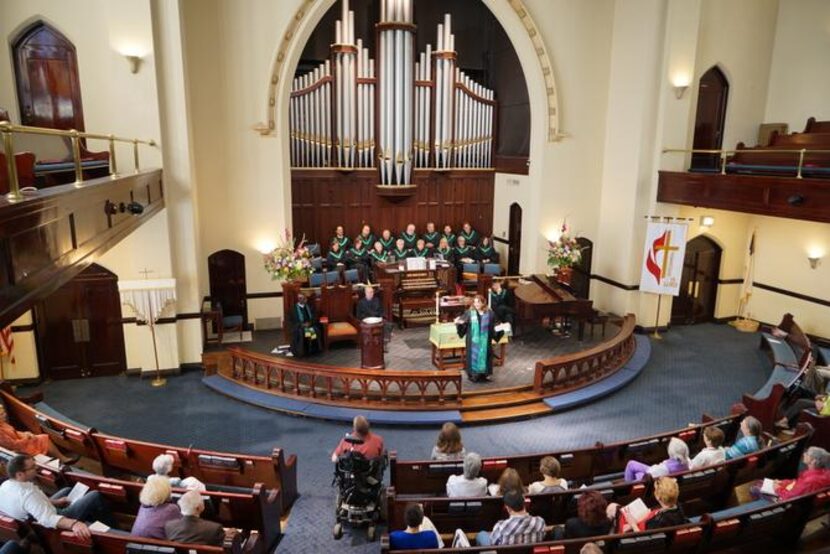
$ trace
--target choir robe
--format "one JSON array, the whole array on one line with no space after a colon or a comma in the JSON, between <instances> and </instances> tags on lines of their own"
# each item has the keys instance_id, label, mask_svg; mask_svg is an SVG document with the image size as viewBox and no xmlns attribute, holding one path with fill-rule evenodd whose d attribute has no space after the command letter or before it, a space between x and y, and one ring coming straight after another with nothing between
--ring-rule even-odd
<instances>
[{"instance_id":1,"label":"choir robe","mask_svg":"<svg viewBox=\"0 0 830 554\"><path fill-rule=\"evenodd\" d=\"M405 232L402 232L399 238L403 239L405 244L405 248L411 250L415 248L418 238L416 233L411 234L411 235Z\"/></svg>"},{"instance_id":2,"label":"choir robe","mask_svg":"<svg viewBox=\"0 0 830 554\"><path fill-rule=\"evenodd\" d=\"M479 234L475 229L471 229L469 234L462 230L459 235L465 238L467 245L474 247L478 245L479 239Z\"/></svg>"},{"instance_id":3,"label":"choir robe","mask_svg":"<svg viewBox=\"0 0 830 554\"><path fill-rule=\"evenodd\" d=\"M446 239L448 244L450 248L454 248L456 245L456 235L453 233L448 234L442 233L442 237ZM440 243L440 238L439 241Z\"/></svg>"},{"instance_id":4,"label":"choir robe","mask_svg":"<svg viewBox=\"0 0 830 554\"><path fill-rule=\"evenodd\" d=\"M457 334L465 340L466 351L465 370L469 378L473 381L479 381L492 373L493 341L499 341L503 335L502 331L495 332L494 328L497 323L495 315L490 308L479 314L476 310L472 309L467 311L461 316L461 322L456 324Z\"/></svg>"},{"instance_id":5,"label":"choir robe","mask_svg":"<svg viewBox=\"0 0 830 554\"><path fill-rule=\"evenodd\" d=\"M437 231L432 233L423 233L422 238L425 242L428 248L432 248L433 249L437 248L440 241L441 236ZM429 245L433 245L430 247Z\"/></svg>"},{"instance_id":6,"label":"choir robe","mask_svg":"<svg viewBox=\"0 0 830 554\"><path fill-rule=\"evenodd\" d=\"M292 352L297 358L321 351L322 331L312 308L307 301L306 304L302 305L298 303L294 305L293 316L293 321L294 327L291 348ZM306 332L307 327L311 328L316 337L306 337Z\"/></svg>"},{"instance_id":7,"label":"choir robe","mask_svg":"<svg viewBox=\"0 0 830 554\"><path fill-rule=\"evenodd\" d=\"M411 253L412 257L422 258L426 258L431 256L432 252L429 248L425 248L422 250L412 249Z\"/></svg>"},{"instance_id":8,"label":"choir robe","mask_svg":"<svg viewBox=\"0 0 830 554\"><path fill-rule=\"evenodd\" d=\"M339 237L335 235L329 242L330 245L333 241L337 241L339 243L341 251L347 251L351 243L350 239L346 236Z\"/></svg>"},{"instance_id":9,"label":"choir robe","mask_svg":"<svg viewBox=\"0 0 830 554\"><path fill-rule=\"evenodd\" d=\"M498 264L500 259L499 254L491 244L488 248L484 248L481 246L475 249L476 259L482 263L491 263Z\"/></svg>"},{"instance_id":10,"label":"choir robe","mask_svg":"<svg viewBox=\"0 0 830 554\"><path fill-rule=\"evenodd\" d=\"M369 252L368 259L368 263L372 270L373 279L377 280L377 275L375 271L375 268L378 263L383 263L387 262L388 253L385 251L378 253L373 249Z\"/></svg>"},{"instance_id":11,"label":"choir robe","mask_svg":"<svg viewBox=\"0 0 830 554\"><path fill-rule=\"evenodd\" d=\"M463 275L463 263L471 263L462 261L463 258L468 258L475 262L476 258L474 248L466 245L462 248L457 246L453 249L454 263L459 276Z\"/></svg>"},{"instance_id":12,"label":"choir robe","mask_svg":"<svg viewBox=\"0 0 830 554\"><path fill-rule=\"evenodd\" d=\"M382 237L378 239L381 243L385 251L388 252L392 251L395 247L396 238L393 236L388 239L389 240L382 238Z\"/></svg>"},{"instance_id":13,"label":"choir robe","mask_svg":"<svg viewBox=\"0 0 830 554\"><path fill-rule=\"evenodd\" d=\"M364 236L362 233L355 238L360 238L362 242L364 248L368 250L372 249L374 244L377 240L373 233L369 233L371 234Z\"/></svg>"},{"instance_id":14,"label":"choir robe","mask_svg":"<svg viewBox=\"0 0 830 554\"><path fill-rule=\"evenodd\" d=\"M326 260L327 269L330 271L334 271L337 270L337 265L341 264L345 265L347 261L347 257L345 251L341 249L337 252L329 251Z\"/></svg>"},{"instance_id":15,"label":"choir robe","mask_svg":"<svg viewBox=\"0 0 830 554\"><path fill-rule=\"evenodd\" d=\"M399 250L395 248L389 253L398 261L403 260L411 256L411 251L406 248L403 250Z\"/></svg>"},{"instance_id":16,"label":"choir robe","mask_svg":"<svg viewBox=\"0 0 830 554\"><path fill-rule=\"evenodd\" d=\"M497 294L492 289L489 294L489 306L496 315L496 319L500 322L508 322L515 328L514 322L515 318L514 299L512 291L502 287L501 292Z\"/></svg>"},{"instance_id":17,"label":"choir robe","mask_svg":"<svg viewBox=\"0 0 830 554\"><path fill-rule=\"evenodd\" d=\"M454 253L452 248L443 249L435 249L434 253L437 255L441 255L446 262L454 263Z\"/></svg>"}]
</instances>

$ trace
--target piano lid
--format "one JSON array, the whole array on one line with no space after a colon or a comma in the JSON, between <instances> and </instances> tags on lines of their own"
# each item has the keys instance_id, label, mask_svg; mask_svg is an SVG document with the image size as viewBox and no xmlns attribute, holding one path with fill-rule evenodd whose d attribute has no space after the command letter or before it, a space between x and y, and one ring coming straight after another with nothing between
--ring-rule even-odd
<instances>
[{"instance_id":1,"label":"piano lid","mask_svg":"<svg viewBox=\"0 0 830 554\"><path fill-rule=\"evenodd\" d=\"M564 302L573 302L578 300L574 295L558 284L549 277L545 275L533 275L530 282L525 284L519 284L514 290L514 294L518 300L530 304L546 304Z\"/></svg>"}]
</instances>

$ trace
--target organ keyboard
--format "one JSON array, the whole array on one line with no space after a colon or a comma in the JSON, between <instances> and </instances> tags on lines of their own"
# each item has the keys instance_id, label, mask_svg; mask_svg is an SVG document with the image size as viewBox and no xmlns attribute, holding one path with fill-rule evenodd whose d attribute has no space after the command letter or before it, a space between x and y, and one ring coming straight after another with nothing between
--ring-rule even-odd
<instances>
[{"instance_id":1,"label":"organ keyboard","mask_svg":"<svg viewBox=\"0 0 830 554\"><path fill-rule=\"evenodd\" d=\"M377 264L375 268L378 282L384 290L390 290L395 292L390 297L386 309L394 314L400 326L405 328L409 323L428 324L435 320L435 295L438 290L453 292L455 287L455 268L449 264L436 265L436 269L418 270L407 270L403 265L395 264Z\"/></svg>"}]
</instances>

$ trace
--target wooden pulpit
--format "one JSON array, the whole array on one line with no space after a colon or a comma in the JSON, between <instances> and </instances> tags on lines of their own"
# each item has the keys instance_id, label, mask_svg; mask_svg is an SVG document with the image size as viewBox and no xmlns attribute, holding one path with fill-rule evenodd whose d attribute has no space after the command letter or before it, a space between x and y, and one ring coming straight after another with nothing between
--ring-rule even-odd
<instances>
[{"instance_id":1,"label":"wooden pulpit","mask_svg":"<svg viewBox=\"0 0 830 554\"><path fill-rule=\"evenodd\" d=\"M385 369L384 352L383 348L384 336L384 324L382 320L376 323L367 323L365 320L360 322L361 369Z\"/></svg>"}]
</instances>

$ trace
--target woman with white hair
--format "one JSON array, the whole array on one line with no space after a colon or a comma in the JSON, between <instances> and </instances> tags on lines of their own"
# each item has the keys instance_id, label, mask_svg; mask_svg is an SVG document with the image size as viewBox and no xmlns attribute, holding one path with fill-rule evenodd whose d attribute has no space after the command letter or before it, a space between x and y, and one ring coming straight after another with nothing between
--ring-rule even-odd
<instances>
[{"instance_id":1,"label":"woman with white hair","mask_svg":"<svg viewBox=\"0 0 830 554\"><path fill-rule=\"evenodd\" d=\"M810 446L803 455L803 462L806 467L795 480L776 480L774 488L780 500L784 500L818 491L830 486L830 453L822 447Z\"/></svg>"},{"instance_id":2,"label":"woman with white hair","mask_svg":"<svg viewBox=\"0 0 830 554\"><path fill-rule=\"evenodd\" d=\"M169 476L174 466L174 457L169 454L162 454L153 459L152 467L155 474L159 476L168 477L171 487L176 487L185 488L189 490L196 490L202 492L207 490L206 486L200 481L194 477L188 477L184 479Z\"/></svg>"},{"instance_id":3,"label":"woman with white hair","mask_svg":"<svg viewBox=\"0 0 830 554\"><path fill-rule=\"evenodd\" d=\"M688 470L690 461L688 447L684 441L673 436L670 440L667 448L668 458L662 462L651 466L635 460L630 460L627 464L625 470L625 481L640 481L646 474L650 474L655 479L661 477L677 473Z\"/></svg>"},{"instance_id":4,"label":"woman with white hair","mask_svg":"<svg viewBox=\"0 0 830 554\"><path fill-rule=\"evenodd\" d=\"M149 538L162 539L166 538L164 526L168 522L182 518L179 507L171 501L172 490L169 480L163 475L151 475L147 480L139 495L141 505L131 531L132 535Z\"/></svg>"},{"instance_id":5,"label":"woman with white hair","mask_svg":"<svg viewBox=\"0 0 830 554\"><path fill-rule=\"evenodd\" d=\"M448 497L462 497L487 496L487 479L479 476L482 464L480 455L471 451L465 455L463 463L463 475L451 475L448 479L446 485L446 492Z\"/></svg>"}]
</instances>

